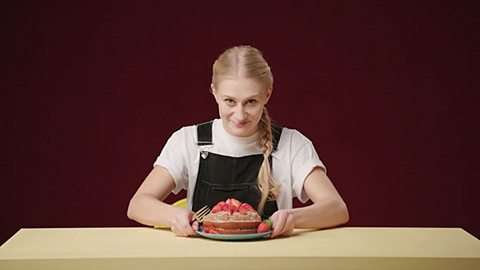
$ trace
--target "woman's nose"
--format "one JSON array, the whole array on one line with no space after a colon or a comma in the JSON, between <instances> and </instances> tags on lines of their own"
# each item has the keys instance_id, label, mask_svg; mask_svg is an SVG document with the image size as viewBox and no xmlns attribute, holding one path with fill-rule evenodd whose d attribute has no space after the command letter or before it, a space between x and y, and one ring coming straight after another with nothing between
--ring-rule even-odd
<instances>
[{"instance_id":1,"label":"woman's nose","mask_svg":"<svg viewBox=\"0 0 480 270\"><path fill-rule=\"evenodd\" d=\"M235 111L235 118L238 120L244 120L246 117L246 113L244 107L242 105L238 105Z\"/></svg>"}]
</instances>

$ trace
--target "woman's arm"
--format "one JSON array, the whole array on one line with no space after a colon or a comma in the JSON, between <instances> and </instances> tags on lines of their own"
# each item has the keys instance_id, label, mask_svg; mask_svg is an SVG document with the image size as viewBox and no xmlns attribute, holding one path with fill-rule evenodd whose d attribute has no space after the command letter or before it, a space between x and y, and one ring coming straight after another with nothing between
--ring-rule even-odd
<instances>
[{"instance_id":1,"label":"woman's arm","mask_svg":"<svg viewBox=\"0 0 480 270\"><path fill-rule=\"evenodd\" d=\"M174 233L180 236L196 235L194 229L190 224L193 218L193 212L188 210L170 205L162 202L175 187L174 179L166 169L160 166L154 166L154 168L146 178L132 198L128 207L127 216L131 219L143 224L151 226L156 225L169 225Z\"/></svg>"},{"instance_id":2,"label":"woman's arm","mask_svg":"<svg viewBox=\"0 0 480 270\"><path fill-rule=\"evenodd\" d=\"M324 171L321 168L317 167L306 177L303 188L308 196L309 196L313 203L312 205L304 207L292 209L290 211L294 218L295 228L308 228L317 229L337 226L348 222L349 216L347 206Z\"/></svg>"},{"instance_id":3,"label":"woman's arm","mask_svg":"<svg viewBox=\"0 0 480 270\"><path fill-rule=\"evenodd\" d=\"M345 203L327 176L321 168L315 167L312 171L305 179L303 187L307 194L313 202L313 204L305 207L296 208L289 210L280 210L273 214L271 218L273 226L273 231L270 237L285 236L292 234L294 228L305 228L316 229L332 227L348 222L349 218L348 210Z\"/></svg>"}]
</instances>

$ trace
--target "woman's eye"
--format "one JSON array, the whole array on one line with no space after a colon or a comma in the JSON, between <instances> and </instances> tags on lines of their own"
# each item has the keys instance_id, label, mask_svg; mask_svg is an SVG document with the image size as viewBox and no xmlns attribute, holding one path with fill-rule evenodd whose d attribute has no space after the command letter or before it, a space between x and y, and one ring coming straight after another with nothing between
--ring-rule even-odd
<instances>
[{"instance_id":1,"label":"woman's eye","mask_svg":"<svg viewBox=\"0 0 480 270\"><path fill-rule=\"evenodd\" d=\"M236 102L232 99L225 99L225 101L227 104L228 105L234 105L235 103Z\"/></svg>"},{"instance_id":2,"label":"woman's eye","mask_svg":"<svg viewBox=\"0 0 480 270\"><path fill-rule=\"evenodd\" d=\"M257 102L257 100L251 99L253 100L249 100L248 99L247 104L251 105L255 105Z\"/></svg>"}]
</instances>

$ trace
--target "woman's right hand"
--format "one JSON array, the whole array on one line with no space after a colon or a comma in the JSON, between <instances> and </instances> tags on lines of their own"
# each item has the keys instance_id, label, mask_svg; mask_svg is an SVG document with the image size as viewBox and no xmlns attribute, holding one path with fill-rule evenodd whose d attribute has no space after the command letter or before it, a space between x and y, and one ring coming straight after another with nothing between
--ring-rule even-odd
<instances>
[{"instance_id":1,"label":"woman's right hand","mask_svg":"<svg viewBox=\"0 0 480 270\"><path fill-rule=\"evenodd\" d=\"M162 202L171 192L175 186L174 179L166 169L160 166L155 166L134 195L130 202L127 214L129 218L138 222L149 226L153 226L157 224L169 224L173 233L178 236L193 236L198 228L198 222L193 222L194 213L187 209L174 206Z\"/></svg>"},{"instance_id":2,"label":"woman's right hand","mask_svg":"<svg viewBox=\"0 0 480 270\"><path fill-rule=\"evenodd\" d=\"M198 230L198 222L192 222L194 219L194 212L191 211L187 209L182 208L178 208L174 215L173 216L171 222L171 231L177 236L185 237L190 236L196 235L195 229L196 230Z\"/></svg>"}]
</instances>

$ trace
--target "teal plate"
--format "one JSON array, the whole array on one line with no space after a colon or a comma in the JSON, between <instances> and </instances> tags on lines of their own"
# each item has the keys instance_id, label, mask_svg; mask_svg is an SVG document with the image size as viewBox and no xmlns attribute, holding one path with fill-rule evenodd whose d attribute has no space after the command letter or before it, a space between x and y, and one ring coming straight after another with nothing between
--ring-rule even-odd
<instances>
[{"instance_id":1,"label":"teal plate","mask_svg":"<svg viewBox=\"0 0 480 270\"><path fill-rule=\"evenodd\" d=\"M196 231L196 233L204 237L211 239L218 240L231 241L246 240L250 240L262 238L270 235L272 231L250 234L212 234L203 232L201 226L200 229Z\"/></svg>"}]
</instances>

